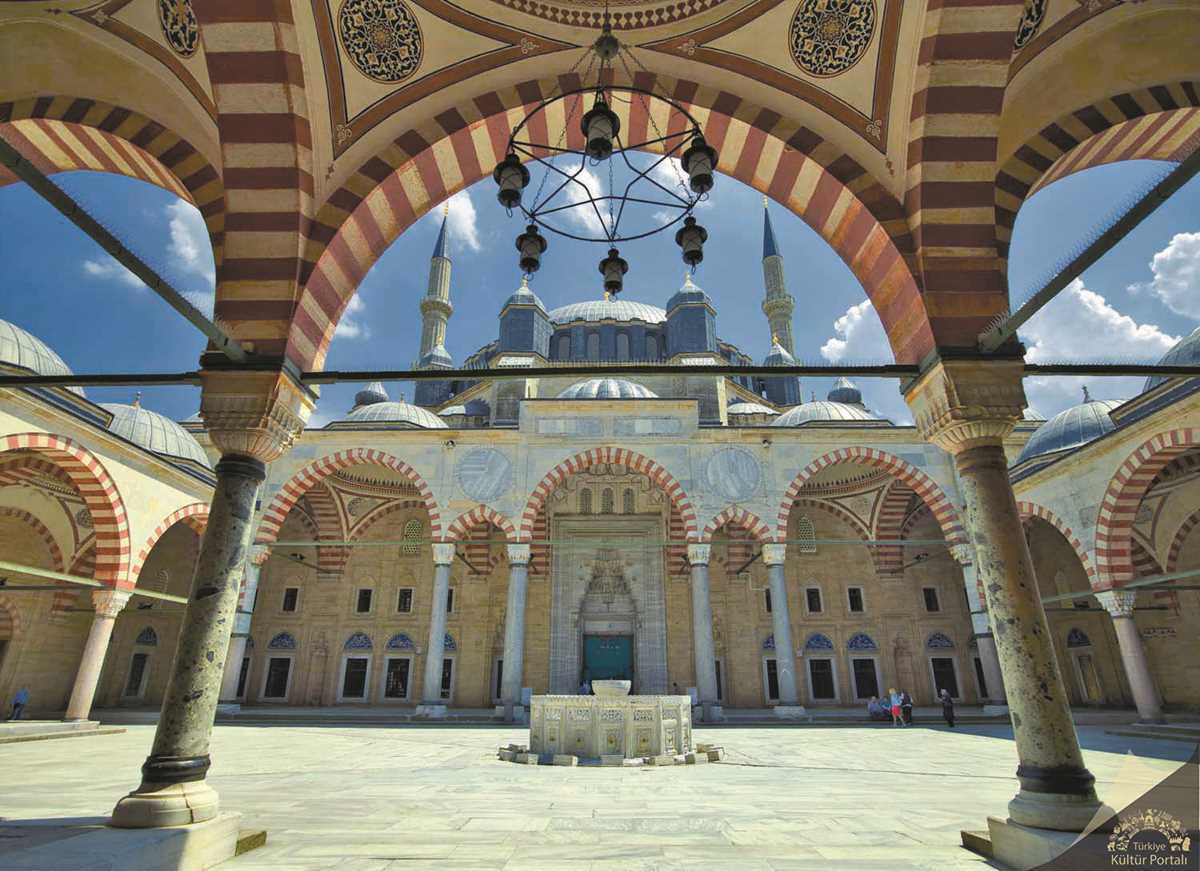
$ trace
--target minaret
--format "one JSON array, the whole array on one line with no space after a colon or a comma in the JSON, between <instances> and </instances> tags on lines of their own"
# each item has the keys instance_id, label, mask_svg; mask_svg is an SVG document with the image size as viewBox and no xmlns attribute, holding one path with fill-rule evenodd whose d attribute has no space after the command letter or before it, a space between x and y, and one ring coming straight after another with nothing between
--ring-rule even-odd
<instances>
[{"instance_id":1,"label":"minaret","mask_svg":"<svg viewBox=\"0 0 1200 871\"><path fill-rule=\"evenodd\" d=\"M779 252L769 215L767 199L764 195L763 273L766 295L762 305L762 310L768 320L773 343L777 341L780 346L792 356L795 352L792 329L792 321L794 306L794 299L787 291L784 279L782 256Z\"/></svg>"},{"instance_id":2,"label":"minaret","mask_svg":"<svg viewBox=\"0 0 1200 871\"><path fill-rule=\"evenodd\" d=\"M421 342L416 368L453 368L453 362L444 345L448 320L453 312L450 295L451 261L448 256L446 238L449 203L443 208L443 219L431 260L426 295L421 299L422 329ZM414 393L414 403L423 406L435 406L447 400L451 393L451 384L447 382L418 381Z\"/></svg>"}]
</instances>

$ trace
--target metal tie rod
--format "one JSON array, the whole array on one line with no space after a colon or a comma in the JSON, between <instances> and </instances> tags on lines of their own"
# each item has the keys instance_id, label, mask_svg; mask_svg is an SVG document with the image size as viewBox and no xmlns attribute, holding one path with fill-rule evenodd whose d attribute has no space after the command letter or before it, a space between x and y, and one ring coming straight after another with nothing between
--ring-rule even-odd
<instances>
[{"instance_id":1,"label":"metal tie rod","mask_svg":"<svg viewBox=\"0 0 1200 871\"><path fill-rule=\"evenodd\" d=\"M104 250L136 276L207 337L219 351L235 363L246 362L247 352L242 345L209 319L158 273L128 248L71 196L53 182L4 138L0 136L0 161L44 199L95 241Z\"/></svg>"},{"instance_id":2,"label":"metal tie rod","mask_svg":"<svg viewBox=\"0 0 1200 871\"><path fill-rule=\"evenodd\" d=\"M1197 148L1157 185L1145 194L1043 287L1034 293L1017 311L1002 319L980 335L978 343L980 350L990 353L995 351L1016 334L1019 328L1088 268L1096 262L1200 171L1200 148Z\"/></svg>"}]
</instances>

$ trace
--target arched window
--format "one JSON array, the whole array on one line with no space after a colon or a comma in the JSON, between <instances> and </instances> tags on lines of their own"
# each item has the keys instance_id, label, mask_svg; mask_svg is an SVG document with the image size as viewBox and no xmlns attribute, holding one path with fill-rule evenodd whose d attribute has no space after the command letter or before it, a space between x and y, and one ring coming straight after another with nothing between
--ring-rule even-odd
<instances>
[{"instance_id":1,"label":"arched window","mask_svg":"<svg viewBox=\"0 0 1200 871\"><path fill-rule=\"evenodd\" d=\"M632 488L625 488L623 495L623 500L622 513L627 514L634 514L636 509L635 502L635 495Z\"/></svg>"},{"instance_id":2,"label":"arched window","mask_svg":"<svg viewBox=\"0 0 1200 871\"><path fill-rule=\"evenodd\" d=\"M147 626L139 633L135 640L135 644L149 646L157 646L158 640L155 630L151 627Z\"/></svg>"},{"instance_id":3,"label":"arched window","mask_svg":"<svg viewBox=\"0 0 1200 871\"><path fill-rule=\"evenodd\" d=\"M588 514L592 513L592 490L585 488L580 491L579 502L579 512L582 514Z\"/></svg>"},{"instance_id":4,"label":"arched window","mask_svg":"<svg viewBox=\"0 0 1200 871\"><path fill-rule=\"evenodd\" d=\"M811 519L806 515L801 514L797 521L796 528L797 550L801 553L817 553L817 548L815 538L815 530Z\"/></svg>"},{"instance_id":5,"label":"arched window","mask_svg":"<svg viewBox=\"0 0 1200 871\"><path fill-rule=\"evenodd\" d=\"M601 514L613 514L615 510L614 503L614 494L612 488L605 488L602 492L601 496L600 511Z\"/></svg>"},{"instance_id":6,"label":"arched window","mask_svg":"<svg viewBox=\"0 0 1200 871\"><path fill-rule=\"evenodd\" d=\"M570 359L571 355L571 340L569 335L564 335L559 339L558 346L558 358L562 360Z\"/></svg>"},{"instance_id":7,"label":"arched window","mask_svg":"<svg viewBox=\"0 0 1200 871\"><path fill-rule=\"evenodd\" d=\"M659 356L658 347L658 342L656 336L652 335L648 335L646 338L646 357L650 360L657 360Z\"/></svg>"},{"instance_id":8,"label":"arched window","mask_svg":"<svg viewBox=\"0 0 1200 871\"><path fill-rule=\"evenodd\" d=\"M630 347L630 340L628 334L623 332L617 334L616 341L617 360L625 361L629 359Z\"/></svg>"},{"instance_id":9,"label":"arched window","mask_svg":"<svg viewBox=\"0 0 1200 871\"><path fill-rule=\"evenodd\" d=\"M414 556L418 555L422 530L422 524L420 520L415 519L411 519L404 524L402 536L404 542L401 547L401 554L405 556Z\"/></svg>"},{"instance_id":10,"label":"arched window","mask_svg":"<svg viewBox=\"0 0 1200 871\"><path fill-rule=\"evenodd\" d=\"M592 332L587 335L586 342L586 358L592 361L599 360L600 356L600 335L596 332Z\"/></svg>"}]
</instances>

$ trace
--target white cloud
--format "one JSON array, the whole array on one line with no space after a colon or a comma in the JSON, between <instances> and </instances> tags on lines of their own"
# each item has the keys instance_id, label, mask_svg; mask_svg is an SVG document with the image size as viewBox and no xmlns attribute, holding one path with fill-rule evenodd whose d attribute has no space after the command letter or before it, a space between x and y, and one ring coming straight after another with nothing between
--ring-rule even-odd
<instances>
[{"instance_id":1,"label":"white cloud","mask_svg":"<svg viewBox=\"0 0 1200 871\"><path fill-rule=\"evenodd\" d=\"M190 291L183 291L183 296L205 315L211 319L213 315L215 296L215 292L211 290L205 291L194 290Z\"/></svg>"},{"instance_id":2,"label":"white cloud","mask_svg":"<svg viewBox=\"0 0 1200 871\"><path fill-rule=\"evenodd\" d=\"M588 203L588 192L596 199L605 195L605 187L598 176L589 168L583 167L575 176L575 181L568 182L561 192L555 196L550 205L551 208L570 203L577 206L548 217L552 222L558 214L581 229L597 236L605 236L608 217L608 201L598 201L594 207ZM562 184L563 178L555 173L547 184Z\"/></svg>"},{"instance_id":3,"label":"white cloud","mask_svg":"<svg viewBox=\"0 0 1200 871\"><path fill-rule=\"evenodd\" d=\"M1154 278L1147 282L1130 285L1128 289L1131 293L1148 292L1157 298L1173 312L1200 321L1200 233L1177 233L1165 248L1155 254L1149 265Z\"/></svg>"},{"instance_id":4,"label":"white cloud","mask_svg":"<svg viewBox=\"0 0 1200 871\"><path fill-rule=\"evenodd\" d=\"M125 267L109 255L101 260L86 259L83 263L83 269L86 274L99 279L114 280L133 288L144 289L145 285L140 279Z\"/></svg>"},{"instance_id":5,"label":"white cloud","mask_svg":"<svg viewBox=\"0 0 1200 871\"><path fill-rule=\"evenodd\" d=\"M209 237L202 215L192 204L179 200L166 207L170 237L168 249L173 258L174 265L182 271L203 276L210 285L216 280Z\"/></svg>"},{"instance_id":6,"label":"white cloud","mask_svg":"<svg viewBox=\"0 0 1200 871\"><path fill-rule=\"evenodd\" d=\"M866 300L851 307L833 323L834 334L820 348L821 356L830 363L882 362L893 360L893 355L887 336L870 300ZM911 412L896 388L895 382L876 379L869 379L857 384L863 395L864 403L875 412L899 424L911 424Z\"/></svg>"},{"instance_id":7,"label":"white cloud","mask_svg":"<svg viewBox=\"0 0 1200 871\"><path fill-rule=\"evenodd\" d=\"M451 242L459 242L471 250L477 252L481 250L481 244L478 231L476 209L468 190L464 189L450 198L447 225Z\"/></svg>"},{"instance_id":8,"label":"white cloud","mask_svg":"<svg viewBox=\"0 0 1200 871\"><path fill-rule=\"evenodd\" d=\"M1081 279L1076 279L1022 328L1020 337L1027 347L1026 359L1030 362L1068 362L1074 360L1155 362L1178 341L1177 337L1162 332L1157 325L1138 322L1116 309L1101 295L1086 288ZM1025 388L1030 404L1039 412L1048 417L1082 400L1082 388L1086 383L1092 398L1127 399L1139 393L1145 380L1141 378L1034 377L1025 379Z\"/></svg>"},{"instance_id":9,"label":"white cloud","mask_svg":"<svg viewBox=\"0 0 1200 871\"><path fill-rule=\"evenodd\" d=\"M359 339L365 340L371 336L368 327L357 317L364 313L366 307L360 295L356 293L349 301L335 329L334 338Z\"/></svg>"}]
</instances>

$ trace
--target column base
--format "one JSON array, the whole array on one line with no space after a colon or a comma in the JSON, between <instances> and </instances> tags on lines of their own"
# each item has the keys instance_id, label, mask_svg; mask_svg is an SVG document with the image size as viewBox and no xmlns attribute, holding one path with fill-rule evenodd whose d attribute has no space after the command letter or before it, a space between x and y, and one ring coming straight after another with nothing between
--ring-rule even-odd
<instances>
[{"instance_id":1,"label":"column base","mask_svg":"<svg viewBox=\"0 0 1200 871\"><path fill-rule=\"evenodd\" d=\"M1005 867L1020 871L1048 866L1081 840L1076 833L1050 830L1023 825L1012 820L988 817L988 834L990 838L990 858ZM1076 867L1084 867L1085 857L1094 856L1099 862L1101 856L1112 855L1107 852L1108 833L1102 829L1088 834L1082 841L1086 842L1094 840L1100 843L1085 847L1081 846L1075 850L1081 864L1070 863Z\"/></svg>"},{"instance_id":2,"label":"column base","mask_svg":"<svg viewBox=\"0 0 1200 871\"><path fill-rule=\"evenodd\" d=\"M1103 809L1110 818L1114 811L1103 806L1094 793L1089 795L1030 792L1022 789L1009 803L1008 808L1010 817L1009 822L1038 829L1072 833L1078 833L1084 830Z\"/></svg>"},{"instance_id":3,"label":"column base","mask_svg":"<svg viewBox=\"0 0 1200 871\"><path fill-rule=\"evenodd\" d=\"M528 712L524 705L518 705L510 706L501 704L495 706L494 715L507 723L518 725L528 724Z\"/></svg>"},{"instance_id":4,"label":"column base","mask_svg":"<svg viewBox=\"0 0 1200 871\"><path fill-rule=\"evenodd\" d=\"M804 706L794 705L775 705L772 710L775 717L781 719L799 719L807 717L807 712Z\"/></svg>"},{"instance_id":5,"label":"column base","mask_svg":"<svg viewBox=\"0 0 1200 871\"><path fill-rule=\"evenodd\" d=\"M1006 704L984 704L982 708L982 713L986 716L1009 716L1009 706Z\"/></svg>"},{"instance_id":6,"label":"column base","mask_svg":"<svg viewBox=\"0 0 1200 871\"><path fill-rule=\"evenodd\" d=\"M720 722L724 720L723 707L720 705L709 703L703 703L693 707L693 719L698 722L703 722L707 723Z\"/></svg>"},{"instance_id":7,"label":"column base","mask_svg":"<svg viewBox=\"0 0 1200 871\"><path fill-rule=\"evenodd\" d=\"M438 719L444 719L447 715L447 706L443 704L437 704L423 703L418 706L415 711L414 716L419 718Z\"/></svg>"},{"instance_id":8,"label":"column base","mask_svg":"<svg viewBox=\"0 0 1200 871\"><path fill-rule=\"evenodd\" d=\"M219 715L232 715L240 713L241 709L241 704L235 701L233 702L218 702L216 709L216 713Z\"/></svg>"},{"instance_id":9,"label":"column base","mask_svg":"<svg viewBox=\"0 0 1200 871\"><path fill-rule=\"evenodd\" d=\"M119 828L155 828L185 825L204 822L216 817L219 810L219 795L204 781L193 781L184 783L166 784L144 783L117 803L110 821L111 826Z\"/></svg>"}]
</instances>

